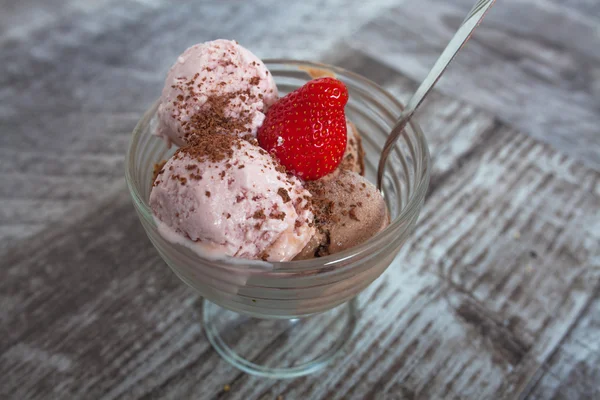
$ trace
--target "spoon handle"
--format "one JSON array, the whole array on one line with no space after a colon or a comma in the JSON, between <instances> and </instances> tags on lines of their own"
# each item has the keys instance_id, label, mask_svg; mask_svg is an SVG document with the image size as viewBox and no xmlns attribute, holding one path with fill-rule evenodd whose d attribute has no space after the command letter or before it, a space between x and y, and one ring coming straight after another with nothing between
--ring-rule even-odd
<instances>
[{"instance_id":1,"label":"spoon handle","mask_svg":"<svg viewBox=\"0 0 600 400\"><path fill-rule=\"evenodd\" d=\"M387 158L396 141L403 131L407 123L411 118L416 110L441 76L450 63L462 47L468 40L476 27L480 24L485 14L496 0L479 0L473 7L428 74L410 99L385 143L379 163L377 177L377 188L381 191L384 169Z\"/></svg>"}]
</instances>

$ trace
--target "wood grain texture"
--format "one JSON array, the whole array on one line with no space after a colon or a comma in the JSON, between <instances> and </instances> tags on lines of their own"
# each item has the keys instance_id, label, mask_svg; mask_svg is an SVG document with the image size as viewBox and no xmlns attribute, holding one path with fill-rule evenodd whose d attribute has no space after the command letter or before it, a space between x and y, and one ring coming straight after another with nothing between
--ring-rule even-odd
<instances>
[{"instance_id":1,"label":"wood grain texture","mask_svg":"<svg viewBox=\"0 0 600 400\"><path fill-rule=\"evenodd\" d=\"M10 329L1 350L0 370L6 378L5 393L20 398L74 397L111 398L220 398L224 383L233 386L226 398L361 398L488 398L517 396L546 361L591 298L598 279L598 214L597 173L494 121L491 116L436 94L422 108L432 116L426 123L436 157L433 191L413 239L407 244L392 267L360 297L363 316L347 357L338 361L326 374L287 381L275 381L250 377L230 367L209 348L198 323L199 297L176 280L148 244L122 186L108 199L92 207L96 211L69 226L49 230L29 242L29 248L15 248L2 257L12 267L2 273L0 292L5 305L1 318ZM471 113L463 129L442 129L457 108ZM401 96L415 84L399 76L388 80L385 85ZM354 70L386 69L367 57L352 54ZM463 150L462 142L481 143ZM439 136L449 135L447 147Z\"/></svg>"},{"instance_id":2,"label":"wood grain texture","mask_svg":"<svg viewBox=\"0 0 600 400\"><path fill-rule=\"evenodd\" d=\"M552 2L564 8L565 12L568 12L574 14L584 15L593 17L600 18L600 4L594 0L552 0Z\"/></svg>"},{"instance_id":3,"label":"wood grain texture","mask_svg":"<svg viewBox=\"0 0 600 400\"><path fill-rule=\"evenodd\" d=\"M32 32L46 27L56 22L61 18L76 18L81 14L91 12L115 2L114 0L89 0L84 2L80 2L75 0L47 0L42 2L35 0L2 0L0 3L1 14L0 12L0 45L8 41L21 39Z\"/></svg>"},{"instance_id":4,"label":"wood grain texture","mask_svg":"<svg viewBox=\"0 0 600 400\"><path fill-rule=\"evenodd\" d=\"M497 115L503 122L547 143L600 171L600 112L600 38L598 34L598 19L576 11L562 5L542 0L534 1L509 0L500 2L494 6L469 42L437 85L444 92ZM409 0L370 22L347 41L349 45L366 53L396 70L418 81L423 79L474 3L470 0L458 0L450 2L439 0Z\"/></svg>"},{"instance_id":5,"label":"wood grain texture","mask_svg":"<svg viewBox=\"0 0 600 400\"><path fill-rule=\"evenodd\" d=\"M443 87L428 98L417 115L429 141L434 162L430 192L416 232L389 270L359 297L363 314L347 355L323 373L285 382L251 377L231 367L210 348L199 323L201 298L172 274L148 242L132 207L123 180L123 158L131 129L143 111L158 95L166 69L186 45L220 36L240 38L260 56L320 59L349 68L375 81L404 101L416 87L417 73L443 44L467 1L419 2L420 10L406 11L416 0L372 2L334 0L283 4L279 2L187 2L176 8L162 0L134 1L52 2L38 10L27 0L0 16L0 196L0 266L0 328L0 397L12 399L84 398L103 399L203 398L238 399L315 399L492 398L573 399L598 397L600 238L600 175L592 153L599 154L599 145L588 124L595 124L597 49L597 6L588 2L548 0L522 3L522 16L515 20L517 0L501 2L508 5L472 45L478 55L465 55L467 67L493 66L492 83L506 77L522 85L503 93L498 86ZM557 125L570 120L556 117L555 107L571 99L572 95L581 107L578 136L566 144L559 128L539 136L540 126L555 117ZM548 82L532 81L533 105L537 120L524 122L504 100L526 89L523 77L542 72L551 77ZM390 62L380 47L382 37L406 40L397 50L403 63ZM579 69L591 75L589 87L577 86ZM466 82L460 66L444 80ZM444 20L430 35L421 34L427 23ZM560 36L547 21L564 27L571 35ZM511 37L514 49L501 44L504 37ZM544 109L540 105L539 93L549 96ZM496 90L503 101L489 104ZM391 18L404 21L401 27L390 24ZM576 34L585 38L574 44Z\"/></svg>"},{"instance_id":6,"label":"wood grain texture","mask_svg":"<svg viewBox=\"0 0 600 400\"><path fill-rule=\"evenodd\" d=\"M552 399L571 398L575 399L584 398L600 398L600 372L597 366L600 364L600 344L598 338L600 334L600 297L597 289L594 301L588 305L588 308L576 325L544 366L538 380L533 380L531 386L527 392L529 399Z\"/></svg>"}]
</instances>

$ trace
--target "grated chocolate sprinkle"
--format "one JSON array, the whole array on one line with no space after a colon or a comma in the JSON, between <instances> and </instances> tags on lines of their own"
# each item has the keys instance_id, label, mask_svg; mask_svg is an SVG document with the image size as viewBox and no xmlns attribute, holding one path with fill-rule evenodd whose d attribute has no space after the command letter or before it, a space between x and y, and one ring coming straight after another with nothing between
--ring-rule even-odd
<instances>
[{"instance_id":1,"label":"grated chocolate sprinkle","mask_svg":"<svg viewBox=\"0 0 600 400\"><path fill-rule=\"evenodd\" d=\"M162 175L160 174L164 173L164 165L166 164L166 160L163 160L158 163L154 164L153 170L153 174L152 183L153 181L155 186L156 185L156 181L159 175Z\"/></svg>"},{"instance_id":2,"label":"grated chocolate sprinkle","mask_svg":"<svg viewBox=\"0 0 600 400\"><path fill-rule=\"evenodd\" d=\"M281 212L279 213L272 213L268 216L272 219L278 219L283 221L285 218L286 214L285 212Z\"/></svg>"},{"instance_id":3,"label":"grated chocolate sprinkle","mask_svg":"<svg viewBox=\"0 0 600 400\"><path fill-rule=\"evenodd\" d=\"M266 216L263 210L262 209L255 212L252 217L255 219L266 219Z\"/></svg>"},{"instance_id":4,"label":"grated chocolate sprinkle","mask_svg":"<svg viewBox=\"0 0 600 400\"><path fill-rule=\"evenodd\" d=\"M216 163L226 159L231 159L233 156L234 148L241 148L241 139L234 136L217 134L194 137L190 144L177 150L174 156L180 158L185 155L200 162L208 161L214 163Z\"/></svg>"},{"instance_id":5,"label":"grated chocolate sprinkle","mask_svg":"<svg viewBox=\"0 0 600 400\"><path fill-rule=\"evenodd\" d=\"M278 195L281 196L285 204L286 203L290 201L291 201L291 197L289 195L288 191L284 188L280 187L277 192Z\"/></svg>"},{"instance_id":6,"label":"grated chocolate sprinkle","mask_svg":"<svg viewBox=\"0 0 600 400\"><path fill-rule=\"evenodd\" d=\"M200 83L196 84L196 79L200 76L197 74L191 79L187 81L185 79L172 86L180 91L173 103L175 107L175 112L170 116L180 122L184 132L184 137L188 143L192 137L201 135L218 133L231 134L241 134L245 132L250 133L248 127L252 121L250 114L246 113L238 118L232 118L224 114L234 100L241 100L241 103L245 103L245 98L252 97L249 89L219 95L208 93L203 93L202 88L206 78L205 76ZM208 97L201 107L201 111L190 115L188 108L184 102L191 100L197 104L204 95ZM227 82L219 82L219 86L226 86ZM213 69L205 67L205 70L210 71Z\"/></svg>"}]
</instances>

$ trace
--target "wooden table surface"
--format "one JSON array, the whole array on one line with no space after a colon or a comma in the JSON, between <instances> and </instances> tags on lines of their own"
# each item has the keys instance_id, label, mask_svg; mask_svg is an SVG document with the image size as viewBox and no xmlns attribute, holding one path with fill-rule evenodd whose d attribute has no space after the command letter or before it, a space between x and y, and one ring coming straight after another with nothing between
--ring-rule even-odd
<instances>
[{"instance_id":1,"label":"wooden table surface","mask_svg":"<svg viewBox=\"0 0 600 400\"><path fill-rule=\"evenodd\" d=\"M198 318L199 296L171 273L148 241L135 214L124 183L124 155L134 123L159 94L168 66L190 44L220 37L236 39L263 58L280 57L319 60L351 69L382 85L399 98L406 101L461 22L474 0L344 0L293 2L276 1L170 2L163 0L44 0L0 0L0 393L2 399L182 399L396 399L405 398L516 399L600 399L600 4L595 0L500 0L420 110L418 118L430 143L433 163L431 188L414 235L385 274L358 297L364 312L347 354L325 372L298 379L278 381L247 376L225 363L207 343Z\"/></svg>"}]
</instances>

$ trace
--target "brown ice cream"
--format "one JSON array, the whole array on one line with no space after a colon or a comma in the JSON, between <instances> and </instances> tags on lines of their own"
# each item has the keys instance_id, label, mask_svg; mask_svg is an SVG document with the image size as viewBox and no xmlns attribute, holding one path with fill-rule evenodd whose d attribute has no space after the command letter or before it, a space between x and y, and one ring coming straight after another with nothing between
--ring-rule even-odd
<instances>
[{"instance_id":1,"label":"brown ice cream","mask_svg":"<svg viewBox=\"0 0 600 400\"><path fill-rule=\"evenodd\" d=\"M354 171L342 171L337 174L331 174L314 182L306 182L305 186L311 193L313 197L313 211L315 215L317 232L306 246L294 259L298 260L334 254L365 242L389 224L389 218L386 205L381 195L374 185Z\"/></svg>"},{"instance_id":2,"label":"brown ice cream","mask_svg":"<svg viewBox=\"0 0 600 400\"><path fill-rule=\"evenodd\" d=\"M352 171L364 176L364 152L361 138L355 125L351 122L347 120L347 144L345 153L339 166L333 173L334 175L340 171Z\"/></svg>"}]
</instances>

